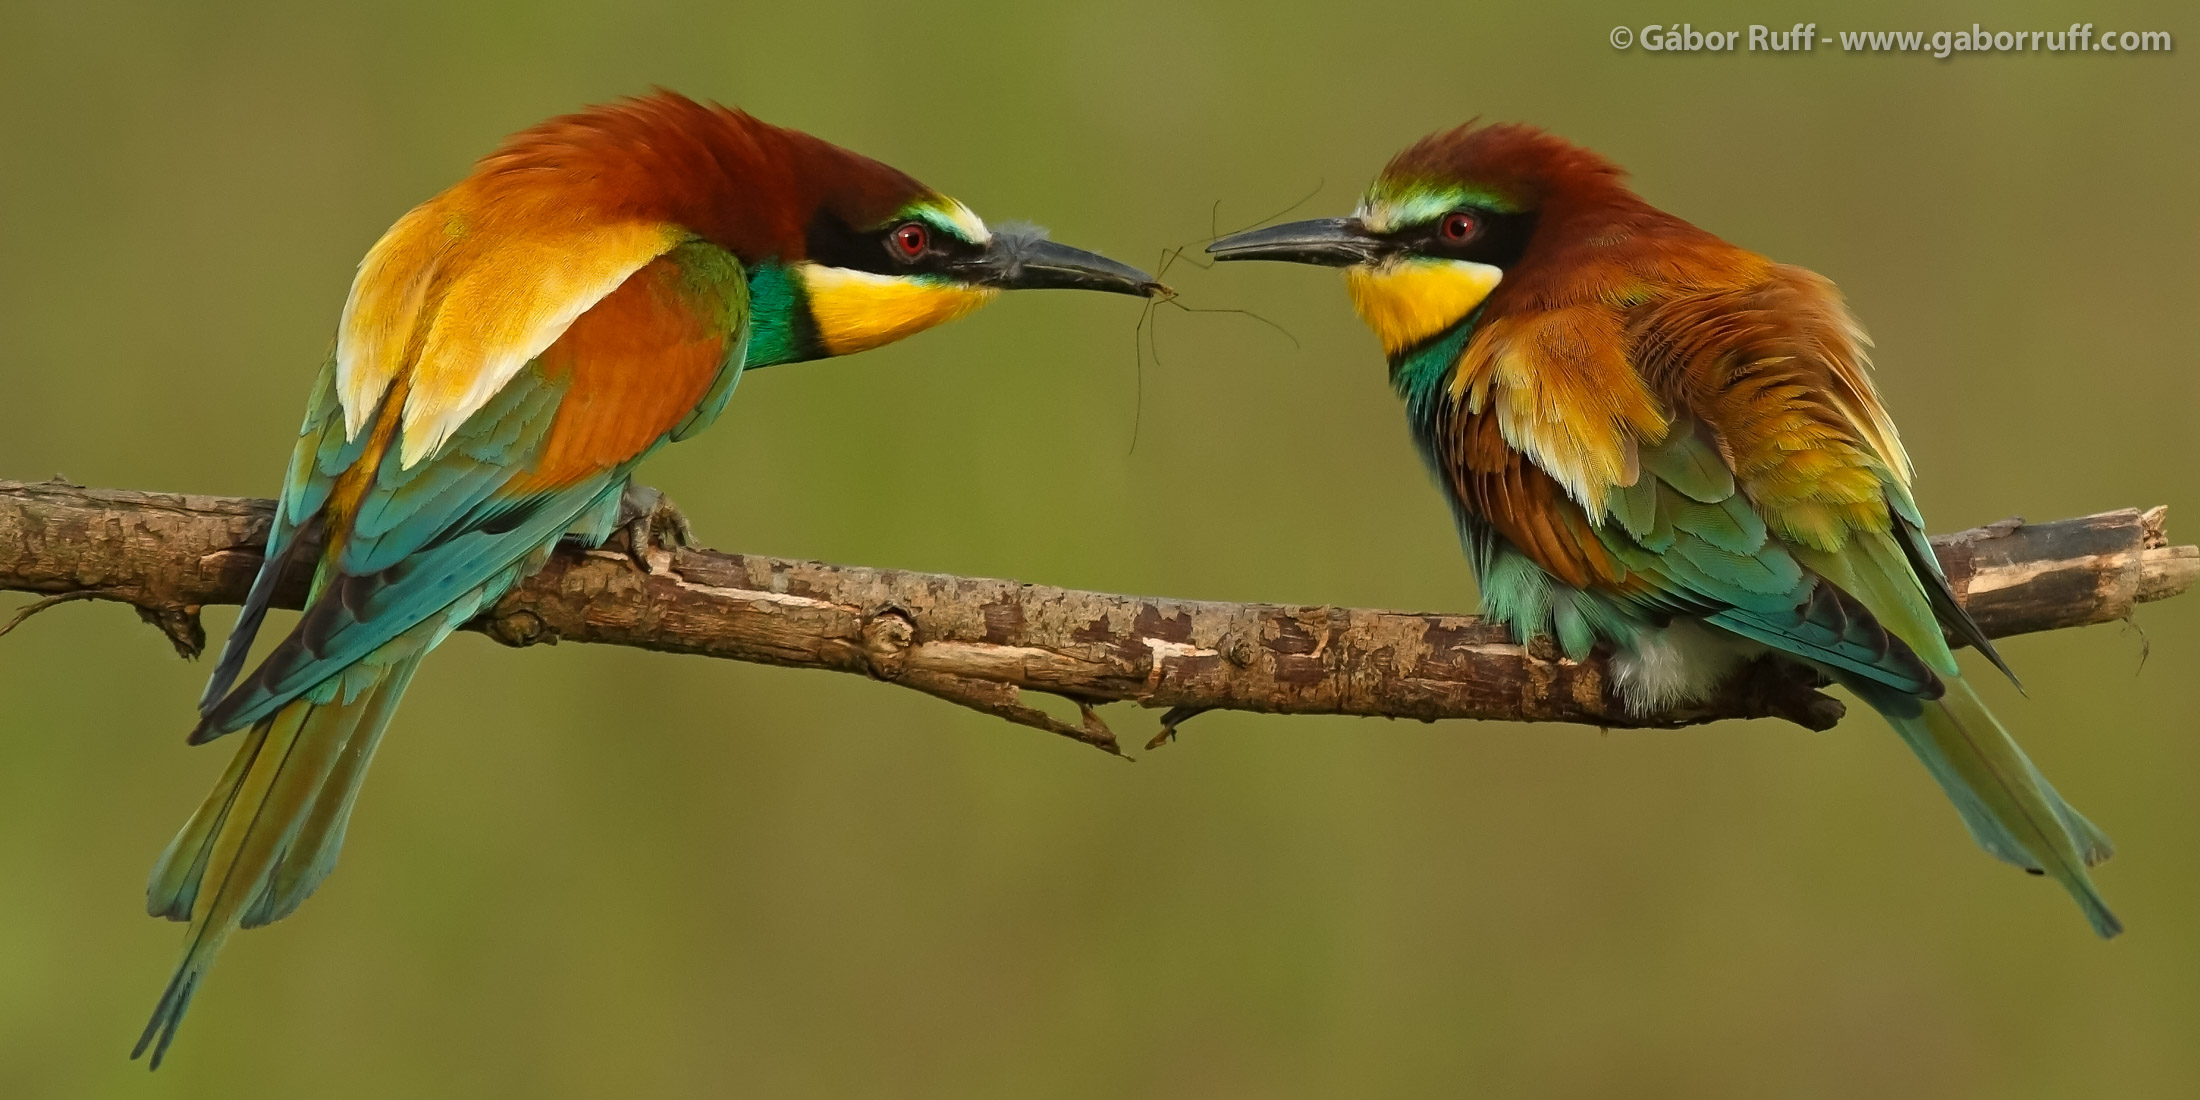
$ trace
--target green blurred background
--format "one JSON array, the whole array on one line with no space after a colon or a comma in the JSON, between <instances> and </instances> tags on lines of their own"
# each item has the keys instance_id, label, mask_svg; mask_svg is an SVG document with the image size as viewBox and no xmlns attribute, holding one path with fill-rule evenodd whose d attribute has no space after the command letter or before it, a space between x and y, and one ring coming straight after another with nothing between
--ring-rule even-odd
<instances>
[{"instance_id":1,"label":"green blurred background","mask_svg":"<svg viewBox=\"0 0 2200 1100\"><path fill-rule=\"evenodd\" d=\"M1823 736L1763 723L1664 733L1212 714L1136 765L861 679L579 646L513 651L462 635L428 664L369 781L341 871L297 917L234 941L157 1077L123 1059L172 964L180 930L140 915L142 873L230 755L181 743L202 675L120 605L65 606L0 645L0 1096L743 1096L810 1097L2191 1096L2200 1085L2200 595L2110 625L2009 642L2032 694L1985 688L2048 772L2124 849L2100 880L2132 932L2096 943L2064 896L1979 854L1921 768L1868 716ZM1231 10L1160 0L1095 5L575 4L212 5L0 2L0 476L203 493L269 495L357 259L385 226L518 126L657 83L741 106L892 162L993 217L1041 220L1065 240L1148 264L1163 246L1265 215L1320 185L1300 216L1342 212L1395 148L1472 115L1539 122L1619 159L1652 201L1737 242L1835 278L1869 326L1935 529L2169 503L2174 535L2200 537L2196 458L2200 86L2188 54L2121 56L1662 56L1608 46L1613 24L1819 21L1827 30L2095 24L2198 35L2185 5L1885 5L1783 9L1270 3ZM1140 404L1131 301L1090 295L1014 295L975 318L880 352L752 376L715 430L647 469L720 548L1192 597L1469 609L1474 596L1443 507L1417 465L1376 351L1331 275L1256 265L1168 273L1194 306L1255 308L1289 326L1300 347L1241 317L1163 313ZM1141 741L1153 715L1115 706L1109 719Z\"/></svg>"}]
</instances>

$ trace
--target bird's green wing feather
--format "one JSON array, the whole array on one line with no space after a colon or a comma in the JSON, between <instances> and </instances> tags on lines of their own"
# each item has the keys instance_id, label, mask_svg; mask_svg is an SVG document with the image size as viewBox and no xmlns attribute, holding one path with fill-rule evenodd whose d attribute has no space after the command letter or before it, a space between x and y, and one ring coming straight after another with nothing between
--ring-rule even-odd
<instances>
[{"instance_id":1,"label":"bird's green wing feather","mask_svg":"<svg viewBox=\"0 0 2200 1100\"><path fill-rule=\"evenodd\" d=\"M634 465L673 436L695 430L723 404L738 374L747 319L746 285L738 262L710 246L692 242L667 255L690 276L680 284L721 338L727 353L701 403L626 461L555 486L515 489L539 463L572 379L533 361L457 429L433 456L407 469L395 458L396 436L351 517L339 554L320 563L305 615L248 678L233 684L251 639L233 636L210 684L198 741L249 725L309 690L343 691L338 673L539 548L547 547L583 517L608 514ZM286 480L268 560L242 621L255 628L274 587L272 579L301 528L321 513L337 480L364 456L370 432L347 441L335 400L333 370L324 368Z\"/></svg>"},{"instance_id":2,"label":"bird's green wing feather","mask_svg":"<svg viewBox=\"0 0 2200 1100\"><path fill-rule=\"evenodd\" d=\"M1954 671L1924 592L1886 531L1857 531L1840 552L1826 552L1796 545L1778 536L1730 473L1707 429L1683 420L1661 442L1639 445L1641 474L1633 484L1611 490L1605 522L1595 528L1602 544L1634 577L1629 598L1693 610L1706 620L1780 650L1875 680L1901 692L1930 694L1936 672Z\"/></svg>"}]
</instances>

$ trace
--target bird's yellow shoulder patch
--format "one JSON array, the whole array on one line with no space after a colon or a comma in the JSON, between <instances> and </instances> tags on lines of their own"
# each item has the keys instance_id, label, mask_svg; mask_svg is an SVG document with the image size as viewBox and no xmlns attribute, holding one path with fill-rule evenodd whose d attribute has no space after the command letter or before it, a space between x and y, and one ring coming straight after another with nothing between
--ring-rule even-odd
<instances>
[{"instance_id":1,"label":"bird's yellow shoulder patch","mask_svg":"<svg viewBox=\"0 0 2200 1100\"><path fill-rule=\"evenodd\" d=\"M998 293L997 289L924 276L895 276L805 262L795 267L825 351L836 356L876 348L966 314L991 301Z\"/></svg>"},{"instance_id":2,"label":"bird's yellow shoulder patch","mask_svg":"<svg viewBox=\"0 0 2200 1100\"><path fill-rule=\"evenodd\" d=\"M1403 257L1377 264L1348 267L1344 273L1356 312L1377 334L1387 353L1397 354L1459 322L1483 302L1502 280L1503 270L1490 265L1461 260Z\"/></svg>"},{"instance_id":3,"label":"bird's yellow shoulder patch","mask_svg":"<svg viewBox=\"0 0 2200 1100\"><path fill-rule=\"evenodd\" d=\"M675 226L644 222L601 222L574 217L553 194L503 193L490 200L468 181L418 207L394 224L362 261L339 324L336 385L349 436L356 437L393 381L403 372L411 379L403 408L400 462L409 468L430 455L532 359L557 340L580 315L684 236Z\"/></svg>"},{"instance_id":4,"label":"bird's yellow shoulder patch","mask_svg":"<svg viewBox=\"0 0 2200 1100\"><path fill-rule=\"evenodd\" d=\"M1503 438L1559 483L1594 523L1602 521L1611 489L1633 484L1639 475L1637 443L1661 441L1670 426L1665 410L1627 361L1622 349L1622 319L1616 312L1593 305L1500 319L1476 331L1452 380L1452 396L1471 412L1492 408Z\"/></svg>"}]
</instances>

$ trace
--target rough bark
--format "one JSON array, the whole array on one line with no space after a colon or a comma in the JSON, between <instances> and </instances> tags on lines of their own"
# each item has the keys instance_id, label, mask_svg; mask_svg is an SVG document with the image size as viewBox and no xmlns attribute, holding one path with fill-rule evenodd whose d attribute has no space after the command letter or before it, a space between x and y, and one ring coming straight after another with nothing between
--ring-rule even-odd
<instances>
[{"instance_id":1,"label":"rough bark","mask_svg":"<svg viewBox=\"0 0 2200 1100\"><path fill-rule=\"evenodd\" d=\"M581 641L852 673L885 680L1110 750L1119 745L1091 706L1116 699L1168 710L1157 745L1186 717L1207 710L1577 722L1607 727L1673 727L1734 717L1780 717L1820 730L1839 720L1842 706L1807 682L1768 666L1750 669L1709 704L1646 718L1627 714L1614 697L1602 658L1577 663L1515 645L1501 628L1467 615L1133 597L985 579L650 546L638 557L615 549L561 553L471 627L512 646ZM60 599L102 598L131 603L188 657L203 647L200 606L242 601L261 559L272 502L0 481L0 588L48 594L15 620ZM2011 520L1933 540L1957 594L1988 635L1998 637L2126 618L2138 604L2179 594L2200 577L2200 547L2167 545L2161 507L2040 524ZM1082 723L1065 724L1020 701L1022 689L1055 693L1081 705ZM276 606L298 608L306 587L302 568L281 585Z\"/></svg>"}]
</instances>

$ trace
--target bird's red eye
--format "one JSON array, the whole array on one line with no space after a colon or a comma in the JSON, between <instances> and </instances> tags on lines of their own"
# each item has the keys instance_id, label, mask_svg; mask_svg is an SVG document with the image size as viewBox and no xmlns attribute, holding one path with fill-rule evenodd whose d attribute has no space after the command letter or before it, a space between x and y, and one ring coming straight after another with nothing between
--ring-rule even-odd
<instances>
[{"instance_id":1,"label":"bird's red eye","mask_svg":"<svg viewBox=\"0 0 2200 1100\"><path fill-rule=\"evenodd\" d=\"M905 258L913 259L922 255L929 247L929 232L925 226L912 222L903 225L894 230L891 239L896 251Z\"/></svg>"},{"instance_id":2,"label":"bird's red eye","mask_svg":"<svg viewBox=\"0 0 2200 1100\"><path fill-rule=\"evenodd\" d=\"M1473 235L1477 227L1476 219L1469 213L1455 211L1445 216L1441 224L1440 231L1445 240L1451 242L1464 242Z\"/></svg>"}]
</instances>

